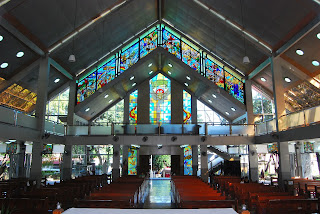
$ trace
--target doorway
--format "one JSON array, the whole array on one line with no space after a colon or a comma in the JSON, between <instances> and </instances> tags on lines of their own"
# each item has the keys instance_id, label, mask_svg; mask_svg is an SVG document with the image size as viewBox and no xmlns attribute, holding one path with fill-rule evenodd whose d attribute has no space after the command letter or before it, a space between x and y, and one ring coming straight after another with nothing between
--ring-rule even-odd
<instances>
[{"instance_id":1,"label":"doorway","mask_svg":"<svg viewBox=\"0 0 320 214\"><path fill-rule=\"evenodd\" d=\"M171 176L171 155L151 155L152 167L153 175L151 175L151 177L156 178L170 178Z\"/></svg>"}]
</instances>

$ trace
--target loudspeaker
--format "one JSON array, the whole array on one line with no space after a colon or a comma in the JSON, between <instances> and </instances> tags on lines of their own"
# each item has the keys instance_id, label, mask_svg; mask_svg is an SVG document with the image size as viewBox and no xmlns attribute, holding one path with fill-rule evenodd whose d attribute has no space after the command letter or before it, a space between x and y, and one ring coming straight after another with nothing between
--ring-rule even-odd
<instances>
[{"instance_id":1,"label":"loudspeaker","mask_svg":"<svg viewBox=\"0 0 320 214\"><path fill-rule=\"evenodd\" d=\"M202 136L201 139L202 142L205 142L207 138L206 136Z\"/></svg>"},{"instance_id":2,"label":"loudspeaker","mask_svg":"<svg viewBox=\"0 0 320 214\"><path fill-rule=\"evenodd\" d=\"M207 153L205 152L201 152L202 157L203 156L207 156Z\"/></svg>"},{"instance_id":3,"label":"loudspeaker","mask_svg":"<svg viewBox=\"0 0 320 214\"><path fill-rule=\"evenodd\" d=\"M178 137L174 136L172 138L171 136L171 141L174 142L178 139L176 138Z\"/></svg>"},{"instance_id":4,"label":"loudspeaker","mask_svg":"<svg viewBox=\"0 0 320 214\"><path fill-rule=\"evenodd\" d=\"M114 136L113 139L113 141L117 142L119 139L119 137L118 136Z\"/></svg>"},{"instance_id":5,"label":"loudspeaker","mask_svg":"<svg viewBox=\"0 0 320 214\"><path fill-rule=\"evenodd\" d=\"M146 142L148 139L147 135L146 137L145 135L142 139L143 142Z\"/></svg>"}]
</instances>

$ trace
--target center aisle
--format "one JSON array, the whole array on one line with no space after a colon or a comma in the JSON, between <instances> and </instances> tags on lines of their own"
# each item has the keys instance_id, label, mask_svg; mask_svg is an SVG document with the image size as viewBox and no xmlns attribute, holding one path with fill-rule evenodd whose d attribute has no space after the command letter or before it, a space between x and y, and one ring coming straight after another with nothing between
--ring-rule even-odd
<instances>
[{"instance_id":1,"label":"center aisle","mask_svg":"<svg viewBox=\"0 0 320 214\"><path fill-rule=\"evenodd\" d=\"M171 188L171 181L172 180L163 178L164 179L150 179L149 182L149 187L148 189L149 193L146 198L145 201L143 208L148 209L167 209L174 208L174 204L171 203L171 193L172 195Z\"/></svg>"}]
</instances>

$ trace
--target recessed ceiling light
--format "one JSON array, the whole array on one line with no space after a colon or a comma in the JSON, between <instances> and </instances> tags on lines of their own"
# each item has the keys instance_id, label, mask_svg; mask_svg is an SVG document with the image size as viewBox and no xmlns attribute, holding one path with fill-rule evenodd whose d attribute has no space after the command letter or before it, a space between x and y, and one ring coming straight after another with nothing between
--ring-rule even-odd
<instances>
[{"instance_id":1,"label":"recessed ceiling light","mask_svg":"<svg viewBox=\"0 0 320 214\"><path fill-rule=\"evenodd\" d=\"M7 141L12 142L16 142L16 140L14 139L10 139Z\"/></svg>"},{"instance_id":2,"label":"recessed ceiling light","mask_svg":"<svg viewBox=\"0 0 320 214\"><path fill-rule=\"evenodd\" d=\"M132 86L133 87L137 84L135 83L133 83Z\"/></svg>"},{"instance_id":3,"label":"recessed ceiling light","mask_svg":"<svg viewBox=\"0 0 320 214\"><path fill-rule=\"evenodd\" d=\"M320 33L318 33L317 36L318 39L320 39Z\"/></svg>"},{"instance_id":4,"label":"recessed ceiling light","mask_svg":"<svg viewBox=\"0 0 320 214\"><path fill-rule=\"evenodd\" d=\"M217 98L215 94L213 94L211 95L215 98Z\"/></svg>"},{"instance_id":5,"label":"recessed ceiling light","mask_svg":"<svg viewBox=\"0 0 320 214\"><path fill-rule=\"evenodd\" d=\"M11 142L7 141L8 142L4 142L7 144L11 144Z\"/></svg>"},{"instance_id":6,"label":"recessed ceiling light","mask_svg":"<svg viewBox=\"0 0 320 214\"><path fill-rule=\"evenodd\" d=\"M3 69L8 67L8 63L5 62L1 64L0 67Z\"/></svg>"},{"instance_id":7,"label":"recessed ceiling light","mask_svg":"<svg viewBox=\"0 0 320 214\"><path fill-rule=\"evenodd\" d=\"M212 102L209 98L208 102L212 103Z\"/></svg>"},{"instance_id":8,"label":"recessed ceiling light","mask_svg":"<svg viewBox=\"0 0 320 214\"><path fill-rule=\"evenodd\" d=\"M131 79L129 80L132 80L136 77L133 76L129 78Z\"/></svg>"},{"instance_id":9,"label":"recessed ceiling light","mask_svg":"<svg viewBox=\"0 0 320 214\"><path fill-rule=\"evenodd\" d=\"M189 86L188 83L184 83L184 85L188 87Z\"/></svg>"},{"instance_id":10,"label":"recessed ceiling light","mask_svg":"<svg viewBox=\"0 0 320 214\"><path fill-rule=\"evenodd\" d=\"M231 107L232 112L233 111L235 111L237 110L233 107Z\"/></svg>"},{"instance_id":11,"label":"recessed ceiling light","mask_svg":"<svg viewBox=\"0 0 320 214\"><path fill-rule=\"evenodd\" d=\"M297 49L296 51L296 55L297 54L301 56L305 54L304 53L301 49Z\"/></svg>"},{"instance_id":12,"label":"recessed ceiling light","mask_svg":"<svg viewBox=\"0 0 320 214\"><path fill-rule=\"evenodd\" d=\"M320 64L317 60L313 60L312 63L314 66L319 66Z\"/></svg>"},{"instance_id":13,"label":"recessed ceiling light","mask_svg":"<svg viewBox=\"0 0 320 214\"><path fill-rule=\"evenodd\" d=\"M169 74L171 75L172 74L169 70L168 73Z\"/></svg>"},{"instance_id":14,"label":"recessed ceiling light","mask_svg":"<svg viewBox=\"0 0 320 214\"><path fill-rule=\"evenodd\" d=\"M20 58L24 56L24 52L21 51L17 53L16 56L16 57Z\"/></svg>"},{"instance_id":15,"label":"recessed ceiling light","mask_svg":"<svg viewBox=\"0 0 320 214\"><path fill-rule=\"evenodd\" d=\"M57 83L61 80L58 78L53 81L56 83Z\"/></svg>"},{"instance_id":16,"label":"recessed ceiling light","mask_svg":"<svg viewBox=\"0 0 320 214\"><path fill-rule=\"evenodd\" d=\"M112 99L108 102L111 103L113 100Z\"/></svg>"},{"instance_id":17,"label":"recessed ceiling light","mask_svg":"<svg viewBox=\"0 0 320 214\"><path fill-rule=\"evenodd\" d=\"M174 66L170 63L168 63L169 68L170 67L172 67Z\"/></svg>"},{"instance_id":18,"label":"recessed ceiling light","mask_svg":"<svg viewBox=\"0 0 320 214\"><path fill-rule=\"evenodd\" d=\"M150 74L154 73L153 72L152 69L149 73Z\"/></svg>"},{"instance_id":19,"label":"recessed ceiling light","mask_svg":"<svg viewBox=\"0 0 320 214\"><path fill-rule=\"evenodd\" d=\"M289 77L285 77L284 80L288 83L292 82L291 81L291 79Z\"/></svg>"},{"instance_id":20,"label":"recessed ceiling light","mask_svg":"<svg viewBox=\"0 0 320 214\"><path fill-rule=\"evenodd\" d=\"M230 115L230 113L228 112L224 112L227 114L225 115Z\"/></svg>"},{"instance_id":21,"label":"recessed ceiling light","mask_svg":"<svg viewBox=\"0 0 320 214\"><path fill-rule=\"evenodd\" d=\"M0 35L0 43L3 39L3 36Z\"/></svg>"},{"instance_id":22,"label":"recessed ceiling light","mask_svg":"<svg viewBox=\"0 0 320 214\"><path fill-rule=\"evenodd\" d=\"M104 97L104 98L108 98L109 96L107 93Z\"/></svg>"},{"instance_id":23,"label":"recessed ceiling light","mask_svg":"<svg viewBox=\"0 0 320 214\"><path fill-rule=\"evenodd\" d=\"M152 66L152 63L151 63L147 66L150 67Z\"/></svg>"},{"instance_id":24,"label":"recessed ceiling light","mask_svg":"<svg viewBox=\"0 0 320 214\"><path fill-rule=\"evenodd\" d=\"M88 108L84 111L88 112L90 109L91 108Z\"/></svg>"},{"instance_id":25,"label":"recessed ceiling light","mask_svg":"<svg viewBox=\"0 0 320 214\"><path fill-rule=\"evenodd\" d=\"M259 78L262 80L260 81L266 82L267 80L263 77Z\"/></svg>"},{"instance_id":26,"label":"recessed ceiling light","mask_svg":"<svg viewBox=\"0 0 320 214\"><path fill-rule=\"evenodd\" d=\"M190 80L192 79L188 76L186 76L186 79Z\"/></svg>"}]
</instances>

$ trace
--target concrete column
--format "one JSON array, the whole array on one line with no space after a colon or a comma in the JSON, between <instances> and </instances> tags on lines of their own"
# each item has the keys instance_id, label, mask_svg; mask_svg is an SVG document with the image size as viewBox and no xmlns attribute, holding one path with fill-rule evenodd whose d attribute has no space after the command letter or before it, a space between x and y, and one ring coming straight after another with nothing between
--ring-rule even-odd
<instances>
[{"instance_id":1,"label":"concrete column","mask_svg":"<svg viewBox=\"0 0 320 214\"><path fill-rule=\"evenodd\" d=\"M35 110L35 115L38 121L37 122L37 128L40 132L40 134L39 138L41 139L44 133L45 123L46 108L49 80L50 67L48 55L47 57L42 58L40 62L39 75L38 79L37 94L37 100Z\"/></svg>"},{"instance_id":2,"label":"concrete column","mask_svg":"<svg viewBox=\"0 0 320 214\"><path fill-rule=\"evenodd\" d=\"M197 99L196 97L191 95L191 118L192 124L197 124Z\"/></svg>"},{"instance_id":3,"label":"concrete column","mask_svg":"<svg viewBox=\"0 0 320 214\"><path fill-rule=\"evenodd\" d=\"M74 125L74 110L76 103L76 91L77 85L75 80L71 80L70 82L69 80L69 97L68 108L67 125Z\"/></svg>"},{"instance_id":4,"label":"concrete column","mask_svg":"<svg viewBox=\"0 0 320 214\"><path fill-rule=\"evenodd\" d=\"M192 148L192 163L193 175L196 176L197 176L198 166L198 147L197 145L193 145Z\"/></svg>"},{"instance_id":5,"label":"concrete column","mask_svg":"<svg viewBox=\"0 0 320 214\"><path fill-rule=\"evenodd\" d=\"M302 165L301 150L301 143L299 142L298 141L295 145L296 161L296 167L297 165L295 176L299 176L302 177Z\"/></svg>"},{"instance_id":6,"label":"concrete column","mask_svg":"<svg viewBox=\"0 0 320 214\"><path fill-rule=\"evenodd\" d=\"M250 80L246 80L245 85L245 93L247 113L247 123L250 124L254 124L253 104L252 99L252 81ZM248 133L249 135L253 135L254 133L254 126L253 126L249 129Z\"/></svg>"},{"instance_id":7,"label":"concrete column","mask_svg":"<svg viewBox=\"0 0 320 214\"><path fill-rule=\"evenodd\" d=\"M19 142L19 146L18 159L18 178L25 178L26 176L25 160L25 156L26 146L24 145L24 141L20 141L22 142Z\"/></svg>"},{"instance_id":8,"label":"concrete column","mask_svg":"<svg viewBox=\"0 0 320 214\"><path fill-rule=\"evenodd\" d=\"M129 93L125 96L124 101L124 117L123 122L126 124L130 123L129 122L129 98L130 94ZM141 91L138 91L138 98L139 96L139 92Z\"/></svg>"},{"instance_id":9,"label":"concrete column","mask_svg":"<svg viewBox=\"0 0 320 214\"><path fill-rule=\"evenodd\" d=\"M171 123L174 124L182 124L183 122L183 88L180 84L173 80L171 80L171 98L173 102L171 102Z\"/></svg>"},{"instance_id":10,"label":"concrete column","mask_svg":"<svg viewBox=\"0 0 320 214\"><path fill-rule=\"evenodd\" d=\"M184 148L181 148L180 157L180 175L184 175Z\"/></svg>"},{"instance_id":11,"label":"concrete column","mask_svg":"<svg viewBox=\"0 0 320 214\"><path fill-rule=\"evenodd\" d=\"M122 166L122 176L124 176L128 175L128 152L129 146L127 145L123 145L123 151Z\"/></svg>"},{"instance_id":12,"label":"concrete column","mask_svg":"<svg viewBox=\"0 0 320 214\"><path fill-rule=\"evenodd\" d=\"M249 173L251 181L256 182L259 180L258 160L258 158L257 149L255 145L249 145Z\"/></svg>"},{"instance_id":13,"label":"concrete column","mask_svg":"<svg viewBox=\"0 0 320 214\"><path fill-rule=\"evenodd\" d=\"M138 87L138 95L137 118L138 119L137 123L140 124L149 124L150 122L150 113L149 109L150 101L150 95L149 80L146 81L145 81L140 85Z\"/></svg>"},{"instance_id":14,"label":"concrete column","mask_svg":"<svg viewBox=\"0 0 320 214\"><path fill-rule=\"evenodd\" d=\"M69 180L71 179L72 171L72 145L66 145L65 148L65 153L63 155L62 172L61 176L61 180Z\"/></svg>"},{"instance_id":15,"label":"concrete column","mask_svg":"<svg viewBox=\"0 0 320 214\"><path fill-rule=\"evenodd\" d=\"M30 175L30 180L35 180L37 183L37 187L41 187L40 186L42 175L42 159L43 143L41 142L33 142L32 151L32 159Z\"/></svg>"},{"instance_id":16,"label":"concrete column","mask_svg":"<svg viewBox=\"0 0 320 214\"><path fill-rule=\"evenodd\" d=\"M117 180L120 176L120 145L113 145L113 157L112 174L112 179L113 181Z\"/></svg>"},{"instance_id":17,"label":"concrete column","mask_svg":"<svg viewBox=\"0 0 320 214\"><path fill-rule=\"evenodd\" d=\"M209 173L208 172L208 164L207 149L207 145L200 145L201 162L201 178L204 182L208 182Z\"/></svg>"},{"instance_id":18,"label":"concrete column","mask_svg":"<svg viewBox=\"0 0 320 214\"><path fill-rule=\"evenodd\" d=\"M278 177L280 186L283 186L283 181L286 180L290 180L291 178L291 174L290 169L291 169L290 165L290 161L289 146L288 142L280 142L279 144L278 142L279 148L280 163L279 178Z\"/></svg>"}]
</instances>

